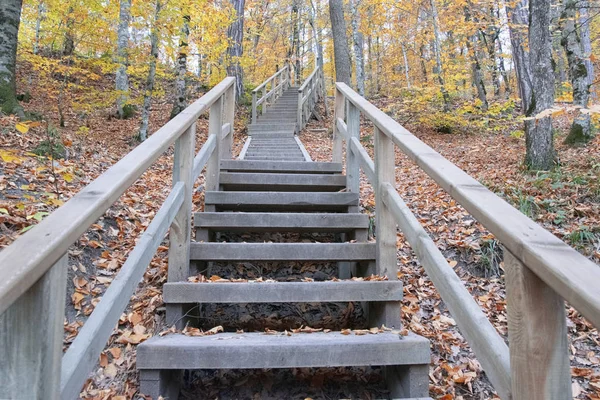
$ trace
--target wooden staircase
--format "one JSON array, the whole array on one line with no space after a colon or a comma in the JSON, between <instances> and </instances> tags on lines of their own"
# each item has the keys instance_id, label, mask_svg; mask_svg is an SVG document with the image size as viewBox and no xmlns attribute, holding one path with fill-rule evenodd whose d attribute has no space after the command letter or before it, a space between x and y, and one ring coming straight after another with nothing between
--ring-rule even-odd
<instances>
[{"instance_id":1,"label":"wooden staircase","mask_svg":"<svg viewBox=\"0 0 600 400\"><path fill-rule=\"evenodd\" d=\"M167 306L167 322L180 329L196 324L189 311L198 305L208 304L287 303L317 303L352 302L367 315L367 325L361 329L378 328L367 334L350 330L306 333L227 332L204 336L187 336L181 333L156 336L138 346L137 365L140 372L141 392L156 399L160 396L170 399L177 398L183 370L214 369L252 369L369 366L382 366L392 398L419 398L428 396L429 341L401 330L400 307L403 292L402 283L395 278L396 265L384 266L377 264L377 245L368 242L369 218L359 212L359 194L347 191L347 179L340 163L311 162L302 144L295 135L296 126L297 88L291 87L250 127L248 138L239 160L221 161L218 190L205 192L205 212L194 214L195 240L190 245L190 277L203 270L208 279L214 262L244 263L277 262L283 263L322 262L337 262L337 274L322 281L303 280L267 282L208 282L170 281L164 285L163 299ZM222 242L221 233L250 233L266 232L334 233L337 243L308 243L304 240L294 243L244 243ZM385 280L361 280L356 278L374 275L384 276L389 270L394 275ZM290 331L302 326L289 326Z\"/></svg>"}]
</instances>

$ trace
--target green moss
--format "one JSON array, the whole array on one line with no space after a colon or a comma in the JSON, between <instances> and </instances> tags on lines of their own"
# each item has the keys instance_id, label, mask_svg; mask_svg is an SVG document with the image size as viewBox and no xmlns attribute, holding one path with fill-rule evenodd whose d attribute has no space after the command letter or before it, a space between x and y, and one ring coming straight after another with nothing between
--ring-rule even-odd
<instances>
[{"instance_id":1,"label":"green moss","mask_svg":"<svg viewBox=\"0 0 600 400\"><path fill-rule=\"evenodd\" d=\"M135 114L137 110L137 108L135 105L131 104L125 104L123 107L123 114L122 119L128 119L132 118Z\"/></svg>"},{"instance_id":2,"label":"green moss","mask_svg":"<svg viewBox=\"0 0 600 400\"><path fill-rule=\"evenodd\" d=\"M1 111L5 114L12 114L16 113L20 106L14 92L14 88L10 84L6 83L0 83L0 103Z\"/></svg>"},{"instance_id":3,"label":"green moss","mask_svg":"<svg viewBox=\"0 0 600 400\"><path fill-rule=\"evenodd\" d=\"M567 137L565 138L564 143L568 145L574 146L584 144L591 138L585 135L584 130L582 126L576 122L574 122L571 127L570 131Z\"/></svg>"}]
</instances>

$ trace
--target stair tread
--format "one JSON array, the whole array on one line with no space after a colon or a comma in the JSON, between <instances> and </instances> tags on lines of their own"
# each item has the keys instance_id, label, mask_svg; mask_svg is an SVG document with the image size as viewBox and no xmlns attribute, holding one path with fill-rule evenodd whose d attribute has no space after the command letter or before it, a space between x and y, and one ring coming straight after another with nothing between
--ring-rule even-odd
<instances>
[{"instance_id":1,"label":"stair tread","mask_svg":"<svg viewBox=\"0 0 600 400\"><path fill-rule=\"evenodd\" d=\"M227 161L221 161L221 169L225 170L234 171L263 172L292 172L313 173L317 174L322 173L328 174L333 173L342 173L342 163L318 162L287 162L257 161L231 160Z\"/></svg>"},{"instance_id":2,"label":"stair tread","mask_svg":"<svg viewBox=\"0 0 600 400\"><path fill-rule=\"evenodd\" d=\"M305 190L332 191L337 191L346 188L346 177L343 175L325 175L303 174L253 173L229 172L222 172L220 175L220 184L224 186L226 190L252 188L263 191L270 190L279 190L283 189L300 191ZM247 156L251 155L248 151Z\"/></svg>"},{"instance_id":3,"label":"stair tread","mask_svg":"<svg viewBox=\"0 0 600 400\"><path fill-rule=\"evenodd\" d=\"M402 301L403 286L401 281L349 281L305 282L231 282L209 283L174 282L165 284L163 288L164 303L289 303L345 302L354 301Z\"/></svg>"},{"instance_id":4,"label":"stair tread","mask_svg":"<svg viewBox=\"0 0 600 400\"><path fill-rule=\"evenodd\" d=\"M217 261L231 261L235 260L242 261L371 261L376 259L376 245L372 243L241 243L191 242L190 247L190 260Z\"/></svg>"},{"instance_id":5,"label":"stair tread","mask_svg":"<svg viewBox=\"0 0 600 400\"><path fill-rule=\"evenodd\" d=\"M355 213L351 214L316 213L215 213L201 212L194 214L194 225L198 227L218 229L224 229L252 230L262 228L272 230L299 229L317 229L321 232L332 231L332 232L345 231L352 229L368 229L369 225L369 219L367 215Z\"/></svg>"},{"instance_id":6,"label":"stair tread","mask_svg":"<svg viewBox=\"0 0 600 400\"><path fill-rule=\"evenodd\" d=\"M345 335L339 332L294 334L290 336L283 334L270 335L263 333L221 333L209 336L187 336L180 334L171 334L163 336L156 336L137 346L137 369L225 369L248 368L293 368L386 365L404 365L429 364L430 360L429 340L410 333L406 336L402 336L395 332L387 332L376 334L357 335L353 334Z\"/></svg>"},{"instance_id":7,"label":"stair tread","mask_svg":"<svg viewBox=\"0 0 600 400\"><path fill-rule=\"evenodd\" d=\"M263 209L268 207L270 211L276 208L282 211L296 211L300 210L311 211L343 211L352 206L358 206L359 202L358 193L340 192L250 192L246 191L242 192L215 192L209 191L205 193L205 204L218 206L222 209L226 209L246 211L268 211Z\"/></svg>"}]
</instances>

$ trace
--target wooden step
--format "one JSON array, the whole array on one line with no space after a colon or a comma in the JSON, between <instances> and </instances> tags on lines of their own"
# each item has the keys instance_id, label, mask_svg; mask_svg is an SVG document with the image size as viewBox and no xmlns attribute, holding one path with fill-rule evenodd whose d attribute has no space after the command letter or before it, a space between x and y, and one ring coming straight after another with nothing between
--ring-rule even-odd
<instances>
[{"instance_id":1,"label":"wooden step","mask_svg":"<svg viewBox=\"0 0 600 400\"><path fill-rule=\"evenodd\" d=\"M249 173L242 173L224 172L220 174L219 183L224 186L225 190L246 190L279 191L283 190L290 191L315 191L319 192L332 191L338 191L346 188L346 177L343 175L323 175L303 174ZM274 150L273 154L280 154ZM246 155L252 155L249 151ZM298 154L302 154L298 149Z\"/></svg>"},{"instance_id":2,"label":"wooden step","mask_svg":"<svg viewBox=\"0 0 600 400\"><path fill-rule=\"evenodd\" d=\"M403 365L430 364L429 342L425 338L412 334L402 336L394 332L360 335L351 334L345 335L338 332L315 332L288 336L283 334L269 335L262 333L222 333L208 336L196 337L173 334L153 337L137 346L137 368L141 370L148 369L213 369L290 368Z\"/></svg>"},{"instance_id":3,"label":"wooden step","mask_svg":"<svg viewBox=\"0 0 600 400\"><path fill-rule=\"evenodd\" d=\"M294 161L298 162L305 161L303 157L297 157L277 156L245 156L244 158L245 160L254 161L284 161L282 162L289 161Z\"/></svg>"},{"instance_id":4,"label":"wooden step","mask_svg":"<svg viewBox=\"0 0 600 400\"><path fill-rule=\"evenodd\" d=\"M376 256L376 245L372 243L241 243L191 242L190 247L190 259L205 261L374 261Z\"/></svg>"},{"instance_id":5,"label":"wooden step","mask_svg":"<svg viewBox=\"0 0 600 400\"><path fill-rule=\"evenodd\" d=\"M369 229L369 216L363 214L291 213L216 213L200 212L194 214L194 223L195 227L216 231L239 232L271 232L275 231L292 232L347 232L359 229Z\"/></svg>"},{"instance_id":6,"label":"wooden step","mask_svg":"<svg viewBox=\"0 0 600 400\"><path fill-rule=\"evenodd\" d=\"M246 172L285 173L334 174L342 173L342 163L318 162L276 162L266 161L262 162L258 161L230 160L225 161L221 161L221 169L233 172Z\"/></svg>"},{"instance_id":7,"label":"wooden step","mask_svg":"<svg viewBox=\"0 0 600 400\"><path fill-rule=\"evenodd\" d=\"M196 283L184 282L166 283L163 287L164 303L176 303L180 304L191 303L293 303L342 302L359 301L402 301L403 290L401 281L336 281L334 282L301 282L223 283Z\"/></svg>"},{"instance_id":8,"label":"wooden step","mask_svg":"<svg viewBox=\"0 0 600 400\"><path fill-rule=\"evenodd\" d=\"M217 207L219 211L255 211L259 212L268 211L290 211L294 212L303 211L327 211L346 212L349 207L356 207L359 203L358 194L346 192L331 193L327 192L231 192L209 191L205 195L205 205L213 205Z\"/></svg>"}]
</instances>

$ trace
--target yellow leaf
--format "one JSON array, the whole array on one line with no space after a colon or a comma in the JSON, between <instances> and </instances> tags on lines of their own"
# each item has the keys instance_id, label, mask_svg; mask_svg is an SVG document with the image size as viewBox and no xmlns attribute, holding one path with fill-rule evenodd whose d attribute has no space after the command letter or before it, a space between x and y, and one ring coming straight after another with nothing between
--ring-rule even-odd
<instances>
[{"instance_id":1,"label":"yellow leaf","mask_svg":"<svg viewBox=\"0 0 600 400\"><path fill-rule=\"evenodd\" d=\"M9 163L21 164L24 159L16 155L13 151L0 149L0 157L4 162Z\"/></svg>"},{"instance_id":2,"label":"yellow leaf","mask_svg":"<svg viewBox=\"0 0 600 400\"><path fill-rule=\"evenodd\" d=\"M63 179L67 182L70 183L74 178L74 176L73 175L69 173L66 173L62 175Z\"/></svg>"},{"instance_id":3,"label":"yellow leaf","mask_svg":"<svg viewBox=\"0 0 600 400\"><path fill-rule=\"evenodd\" d=\"M29 130L29 125L28 125L24 123L17 123L15 126L16 129L20 132L24 134L28 132Z\"/></svg>"}]
</instances>

